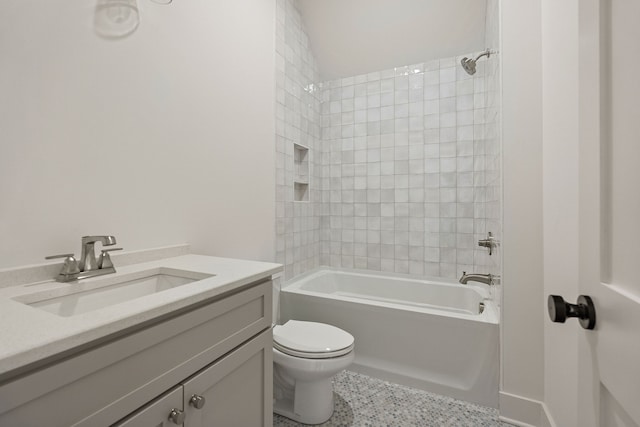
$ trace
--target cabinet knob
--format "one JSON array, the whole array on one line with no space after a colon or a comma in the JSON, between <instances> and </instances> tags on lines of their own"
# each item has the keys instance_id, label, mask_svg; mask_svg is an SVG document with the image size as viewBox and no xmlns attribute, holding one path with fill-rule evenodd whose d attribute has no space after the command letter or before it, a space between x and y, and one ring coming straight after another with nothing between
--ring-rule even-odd
<instances>
[{"instance_id":1,"label":"cabinet knob","mask_svg":"<svg viewBox=\"0 0 640 427\"><path fill-rule=\"evenodd\" d=\"M206 403L206 399L202 396L195 394L193 395L192 395L189 401L189 404L193 407L197 409L202 409Z\"/></svg>"},{"instance_id":2,"label":"cabinet knob","mask_svg":"<svg viewBox=\"0 0 640 427\"><path fill-rule=\"evenodd\" d=\"M181 410L174 408L173 408L170 413L168 419L175 424L180 425L184 423L186 416L186 414Z\"/></svg>"}]
</instances>

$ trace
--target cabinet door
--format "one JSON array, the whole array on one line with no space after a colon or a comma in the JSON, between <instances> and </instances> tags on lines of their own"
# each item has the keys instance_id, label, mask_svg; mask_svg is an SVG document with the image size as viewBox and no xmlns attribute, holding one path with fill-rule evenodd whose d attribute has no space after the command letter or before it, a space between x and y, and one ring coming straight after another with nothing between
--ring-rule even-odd
<instances>
[{"instance_id":1,"label":"cabinet door","mask_svg":"<svg viewBox=\"0 0 640 427\"><path fill-rule=\"evenodd\" d=\"M228 427L271 426L272 420L272 331L268 329L250 341L183 383L184 387L184 406L186 414L185 427L200 427L223 426ZM201 404L195 405L191 400L195 395Z\"/></svg>"},{"instance_id":2,"label":"cabinet door","mask_svg":"<svg viewBox=\"0 0 640 427\"><path fill-rule=\"evenodd\" d=\"M113 425L112 427L171 427L182 426L185 424L179 423L183 408L183 386L177 386L159 397ZM171 420L172 411L175 411L174 420Z\"/></svg>"}]
</instances>

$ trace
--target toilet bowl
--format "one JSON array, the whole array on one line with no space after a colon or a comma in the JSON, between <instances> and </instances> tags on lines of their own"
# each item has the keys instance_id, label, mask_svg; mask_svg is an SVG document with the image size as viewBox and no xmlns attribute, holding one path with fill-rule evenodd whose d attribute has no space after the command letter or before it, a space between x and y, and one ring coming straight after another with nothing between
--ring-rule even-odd
<instances>
[{"instance_id":1,"label":"toilet bowl","mask_svg":"<svg viewBox=\"0 0 640 427\"><path fill-rule=\"evenodd\" d=\"M352 335L334 326L313 322L291 320L273 328L274 342L273 354L274 366L274 412L301 423L310 424L319 424L328 420L333 413L334 407L332 377L349 366L354 361L354 339Z\"/></svg>"}]
</instances>

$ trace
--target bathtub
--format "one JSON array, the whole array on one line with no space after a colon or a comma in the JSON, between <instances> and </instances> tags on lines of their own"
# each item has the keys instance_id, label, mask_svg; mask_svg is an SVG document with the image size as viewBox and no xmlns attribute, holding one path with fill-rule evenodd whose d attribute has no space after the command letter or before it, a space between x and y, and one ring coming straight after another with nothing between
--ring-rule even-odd
<instances>
[{"instance_id":1,"label":"bathtub","mask_svg":"<svg viewBox=\"0 0 640 427\"><path fill-rule=\"evenodd\" d=\"M498 312L486 285L463 285L446 279L422 280L375 272L323 268L298 277L284 284L280 296L281 323L291 319L314 321L335 325L351 333L355 338L355 360L350 370L393 382L496 408L498 403L499 359L499 337Z\"/></svg>"}]
</instances>

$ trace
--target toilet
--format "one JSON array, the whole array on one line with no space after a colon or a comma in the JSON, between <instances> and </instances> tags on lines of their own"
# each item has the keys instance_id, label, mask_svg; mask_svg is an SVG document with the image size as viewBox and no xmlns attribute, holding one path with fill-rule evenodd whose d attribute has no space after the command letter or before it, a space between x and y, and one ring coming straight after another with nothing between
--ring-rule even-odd
<instances>
[{"instance_id":1,"label":"toilet","mask_svg":"<svg viewBox=\"0 0 640 427\"><path fill-rule=\"evenodd\" d=\"M349 366L354 361L354 339L352 335L334 326L322 323L290 320L284 324L273 327L274 395L274 412L288 418L304 424L319 424L325 422L332 416L334 408L332 377Z\"/></svg>"}]
</instances>

